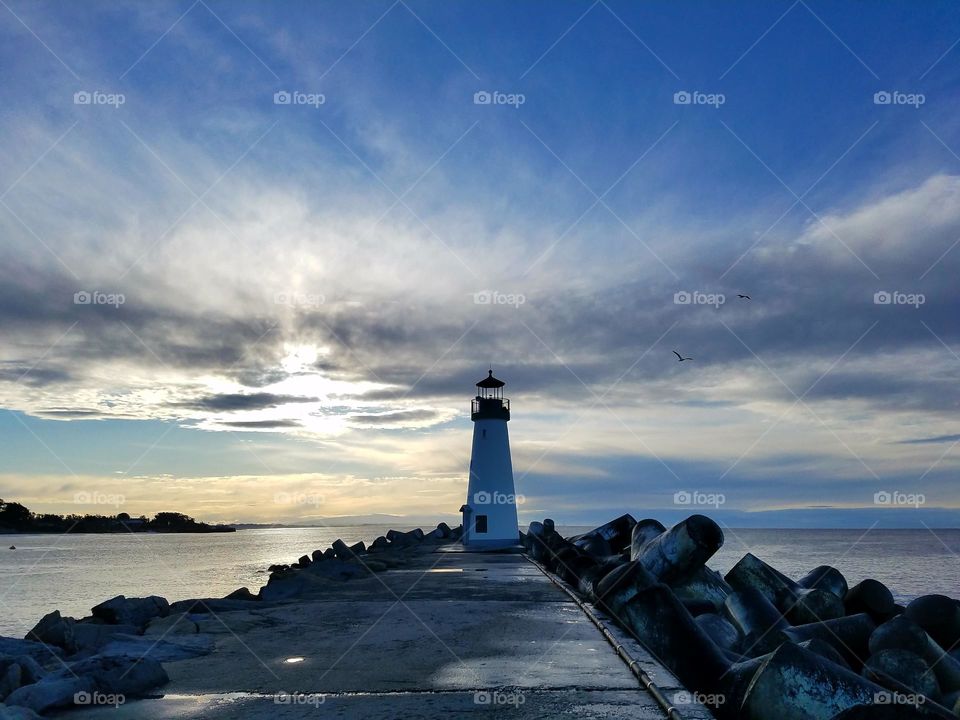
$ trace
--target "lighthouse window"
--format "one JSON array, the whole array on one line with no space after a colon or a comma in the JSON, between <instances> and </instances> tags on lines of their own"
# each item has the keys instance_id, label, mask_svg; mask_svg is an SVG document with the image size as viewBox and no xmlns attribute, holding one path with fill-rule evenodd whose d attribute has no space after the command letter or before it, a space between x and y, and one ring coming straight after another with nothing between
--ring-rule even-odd
<instances>
[{"instance_id":1,"label":"lighthouse window","mask_svg":"<svg viewBox=\"0 0 960 720\"><path fill-rule=\"evenodd\" d=\"M475 533L487 533L488 529L487 522L488 515L477 515L475 521Z\"/></svg>"}]
</instances>

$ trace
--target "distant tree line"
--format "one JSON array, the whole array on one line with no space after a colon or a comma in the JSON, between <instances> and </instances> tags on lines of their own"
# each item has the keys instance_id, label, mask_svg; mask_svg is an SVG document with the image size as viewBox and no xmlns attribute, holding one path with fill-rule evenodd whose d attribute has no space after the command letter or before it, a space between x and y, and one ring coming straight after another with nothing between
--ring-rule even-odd
<instances>
[{"instance_id":1,"label":"distant tree line","mask_svg":"<svg viewBox=\"0 0 960 720\"><path fill-rule=\"evenodd\" d=\"M105 533L128 532L176 532L193 533L216 532L233 532L235 528L223 525L212 525L200 522L185 514L176 512L159 512L150 519L143 515L133 519L129 514L122 512L116 515L94 515L35 513L20 503L0 501L0 532L35 533Z\"/></svg>"}]
</instances>

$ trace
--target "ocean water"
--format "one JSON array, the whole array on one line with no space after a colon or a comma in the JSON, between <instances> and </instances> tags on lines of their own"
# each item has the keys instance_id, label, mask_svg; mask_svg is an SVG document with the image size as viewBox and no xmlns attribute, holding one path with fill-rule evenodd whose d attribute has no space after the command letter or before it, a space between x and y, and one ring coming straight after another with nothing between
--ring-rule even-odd
<instances>
[{"instance_id":1,"label":"ocean water","mask_svg":"<svg viewBox=\"0 0 960 720\"><path fill-rule=\"evenodd\" d=\"M0 535L0 635L21 636L44 614L55 609L78 618L88 614L91 606L120 593L131 597L157 593L171 601L197 597L220 597L244 585L255 591L266 582L268 565L294 561L300 556L327 547L339 537L349 544L362 540L368 543L388 530L387 526L364 525L335 528L254 529L222 534L50 535ZM725 529L725 545L709 564L724 573L749 551L795 579L821 563L838 567L852 584L868 576L886 582L901 603L920 595L937 592L960 598L960 530L791 530ZM559 527L565 535L584 532L588 527Z\"/></svg>"},{"instance_id":2,"label":"ocean water","mask_svg":"<svg viewBox=\"0 0 960 720\"><path fill-rule=\"evenodd\" d=\"M364 525L354 527L258 529L240 530L234 533L186 534L139 534L0 535L0 636L22 636L46 613L58 608L62 614L77 617L87 616L92 606L115 595L138 596L157 594L171 601L201 597L221 597L244 585L255 593L267 580L266 568L275 563L290 563L316 549L326 549L339 537L349 544L362 540L368 543L391 528L386 526Z\"/></svg>"}]
</instances>

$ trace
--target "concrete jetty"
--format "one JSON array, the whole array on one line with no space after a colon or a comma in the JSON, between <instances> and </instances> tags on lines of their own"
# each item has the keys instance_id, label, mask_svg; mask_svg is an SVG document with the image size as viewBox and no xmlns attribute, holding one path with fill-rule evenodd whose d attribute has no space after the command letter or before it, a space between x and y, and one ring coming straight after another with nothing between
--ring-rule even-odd
<instances>
[{"instance_id":1,"label":"concrete jetty","mask_svg":"<svg viewBox=\"0 0 960 720\"><path fill-rule=\"evenodd\" d=\"M171 625L162 641L175 641L184 634L212 635L215 649L207 655L163 664L171 680L154 696L114 706L74 708L54 716L80 719L300 718L315 708L329 718L432 718L473 717L642 719L647 718L711 718L709 711L692 701L669 714L629 668L621 653L635 660L667 698L689 699L680 683L637 642L610 624L621 655L559 581L522 554L465 552L459 543L421 545L404 565L345 582L330 582L322 592L286 601L247 603L249 608L190 615L192 626Z\"/></svg>"}]
</instances>

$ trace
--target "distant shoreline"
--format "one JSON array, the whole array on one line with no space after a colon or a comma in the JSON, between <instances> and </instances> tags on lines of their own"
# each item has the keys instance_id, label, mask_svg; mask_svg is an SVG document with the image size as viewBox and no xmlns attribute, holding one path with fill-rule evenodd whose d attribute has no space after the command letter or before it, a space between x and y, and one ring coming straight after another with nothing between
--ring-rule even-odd
<instances>
[{"instance_id":1,"label":"distant shoreline","mask_svg":"<svg viewBox=\"0 0 960 720\"><path fill-rule=\"evenodd\" d=\"M236 532L236 528L229 526L212 526L208 529L159 530L129 530L89 531L77 530L69 531L34 529L26 530L20 530L4 528L0 528L0 536L19 535L61 535L65 534L78 535L126 535L135 534L139 535L168 534L196 534L229 533Z\"/></svg>"},{"instance_id":2,"label":"distant shoreline","mask_svg":"<svg viewBox=\"0 0 960 720\"><path fill-rule=\"evenodd\" d=\"M37 513L20 503L0 500L0 534L120 534L143 533L192 533L236 532L236 528L226 524L211 524L198 521L184 513L162 510L149 519L144 515L132 518L126 511L112 515L63 515L51 513Z\"/></svg>"},{"instance_id":3,"label":"distant shoreline","mask_svg":"<svg viewBox=\"0 0 960 720\"><path fill-rule=\"evenodd\" d=\"M156 535L233 533L239 531L275 529L280 530L336 530L344 528L371 527L383 527L384 523L356 523L347 525L299 525L247 524L210 526L213 529L195 530L152 530L74 531L67 533L55 530L17 530L6 528L0 528L0 537L7 536L58 535L62 534L83 535ZM880 528L858 527L759 527L747 526L725 528L732 532L864 532L872 530L886 533L897 532L910 533L936 531L960 531L960 527L937 526L929 528L893 527ZM587 528L591 525L570 524L557 526L566 529Z\"/></svg>"}]
</instances>

